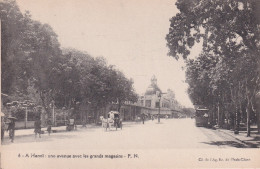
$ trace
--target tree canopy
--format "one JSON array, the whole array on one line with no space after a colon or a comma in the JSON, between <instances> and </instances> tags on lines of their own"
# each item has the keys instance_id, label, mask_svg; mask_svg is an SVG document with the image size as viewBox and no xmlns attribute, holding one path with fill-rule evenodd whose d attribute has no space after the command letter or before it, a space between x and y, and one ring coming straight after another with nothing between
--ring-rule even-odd
<instances>
[{"instance_id":1,"label":"tree canopy","mask_svg":"<svg viewBox=\"0 0 260 169\"><path fill-rule=\"evenodd\" d=\"M189 87L188 92L193 103L205 105L211 108L212 112L218 111L218 126L222 124L224 119L228 119L231 115L237 120L235 125L239 126L240 116L247 120L248 135L250 135L250 123L252 110L256 116L254 100L256 94L259 89L260 80L260 25L259 14L260 2L256 0L179 0L175 3L180 12L170 19L170 28L166 38L169 49L169 55L177 59L182 58L186 60L187 65L186 76ZM201 43L203 48L200 55L195 57L190 57L190 52L196 43ZM212 118L217 116L213 113ZM248 113L243 116L244 111Z\"/></svg>"},{"instance_id":2,"label":"tree canopy","mask_svg":"<svg viewBox=\"0 0 260 169\"><path fill-rule=\"evenodd\" d=\"M65 107L70 108L75 107L77 103L87 100L98 108L104 106L109 103L115 102L136 101L137 95L133 87L133 81L125 77L125 75L113 66L108 64L103 57L92 57L87 53L70 48L62 49L59 43L57 34L53 30L50 25L41 23L32 19L29 12L22 13L14 0L5 0L0 3L0 15L2 23L2 51L1 49L2 92L10 96L14 96L19 100L30 99L34 101L38 104L42 105L47 113L50 114L50 108L54 105L59 108Z\"/></svg>"}]
</instances>

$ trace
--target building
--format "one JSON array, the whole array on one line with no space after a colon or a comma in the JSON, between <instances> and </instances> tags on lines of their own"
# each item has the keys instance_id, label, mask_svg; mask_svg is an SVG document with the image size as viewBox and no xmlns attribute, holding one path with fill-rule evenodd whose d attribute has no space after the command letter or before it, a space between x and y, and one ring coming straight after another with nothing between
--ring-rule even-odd
<instances>
[{"instance_id":1,"label":"building","mask_svg":"<svg viewBox=\"0 0 260 169\"><path fill-rule=\"evenodd\" d=\"M140 96L138 100L137 105L140 106L147 108L150 108L150 111L148 111L150 115L158 115L159 111L159 107L160 109L160 115L163 116L167 115L172 117L181 110L180 107L175 98L175 95L173 91L169 89L164 94L162 91L158 86L157 83L157 79L154 75L151 79L151 83L146 90L144 94Z\"/></svg>"}]
</instances>

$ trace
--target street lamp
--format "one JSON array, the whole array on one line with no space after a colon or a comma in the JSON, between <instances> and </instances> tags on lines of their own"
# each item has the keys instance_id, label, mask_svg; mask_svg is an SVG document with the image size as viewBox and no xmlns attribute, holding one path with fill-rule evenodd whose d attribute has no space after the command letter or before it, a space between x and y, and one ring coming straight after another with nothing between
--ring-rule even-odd
<instances>
[{"instance_id":1,"label":"street lamp","mask_svg":"<svg viewBox=\"0 0 260 169\"><path fill-rule=\"evenodd\" d=\"M56 126L55 121L56 123L55 116L55 108L54 110L55 106L55 102L56 101L52 100L50 106L51 104L52 110L52 123L55 127Z\"/></svg>"},{"instance_id":2,"label":"street lamp","mask_svg":"<svg viewBox=\"0 0 260 169\"><path fill-rule=\"evenodd\" d=\"M160 123L160 110L161 106L160 108L160 102L162 95L162 94L166 94L168 93L162 93L161 91L157 91L156 94L159 99L159 103L158 107L159 105L158 114L158 123Z\"/></svg>"},{"instance_id":3,"label":"street lamp","mask_svg":"<svg viewBox=\"0 0 260 169\"><path fill-rule=\"evenodd\" d=\"M158 123L160 123L160 104L161 96L161 92L159 91L157 91L157 96L159 99L159 103L158 107L159 105L158 114Z\"/></svg>"}]
</instances>

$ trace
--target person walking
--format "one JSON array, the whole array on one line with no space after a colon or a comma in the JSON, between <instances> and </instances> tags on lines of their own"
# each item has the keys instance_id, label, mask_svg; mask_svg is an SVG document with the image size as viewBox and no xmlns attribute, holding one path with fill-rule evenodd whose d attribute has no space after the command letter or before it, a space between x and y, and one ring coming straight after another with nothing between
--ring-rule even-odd
<instances>
[{"instance_id":1,"label":"person walking","mask_svg":"<svg viewBox=\"0 0 260 169\"><path fill-rule=\"evenodd\" d=\"M37 118L37 119L34 124L35 130L34 129L35 135L35 139L37 136L37 134L39 134L39 138L41 138L41 123L40 118Z\"/></svg>"},{"instance_id":2,"label":"person walking","mask_svg":"<svg viewBox=\"0 0 260 169\"><path fill-rule=\"evenodd\" d=\"M145 114L142 114L142 121L144 125L145 118Z\"/></svg>"},{"instance_id":3,"label":"person walking","mask_svg":"<svg viewBox=\"0 0 260 169\"><path fill-rule=\"evenodd\" d=\"M10 122L8 125L7 131L9 131L9 137L11 140L12 143L14 141L15 127L15 119L16 118L12 117L7 118L11 121Z\"/></svg>"},{"instance_id":4,"label":"person walking","mask_svg":"<svg viewBox=\"0 0 260 169\"><path fill-rule=\"evenodd\" d=\"M52 123L50 119L49 119L47 123L47 127L48 135L50 136L52 125Z\"/></svg>"}]
</instances>

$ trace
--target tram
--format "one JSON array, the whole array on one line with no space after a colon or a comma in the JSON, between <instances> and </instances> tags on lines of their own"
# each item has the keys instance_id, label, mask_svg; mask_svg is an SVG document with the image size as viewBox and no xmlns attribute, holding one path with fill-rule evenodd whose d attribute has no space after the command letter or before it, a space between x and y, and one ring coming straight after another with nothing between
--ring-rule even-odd
<instances>
[{"instance_id":1,"label":"tram","mask_svg":"<svg viewBox=\"0 0 260 169\"><path fill-rule=\"evenodd\" d=\"M195 123L197 127L209 127L209 109L203 108L204 109L200 108L197 108L195 114Z\"/></svg>"}]
</instances>

